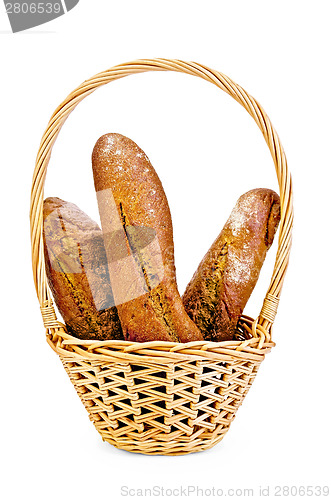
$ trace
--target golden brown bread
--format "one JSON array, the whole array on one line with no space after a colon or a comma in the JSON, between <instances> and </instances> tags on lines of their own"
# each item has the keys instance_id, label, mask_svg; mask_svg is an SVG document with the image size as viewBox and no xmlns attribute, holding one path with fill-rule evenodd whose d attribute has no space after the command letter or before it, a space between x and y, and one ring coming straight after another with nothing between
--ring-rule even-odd
<instances>
[{"instance_id":1,"label":"golden brown bread","mask_svg":"<svg viewBox=\"0 0 331 500\"><path fill-rule=\"evenodd\" d=\"M171 217L166 197L161 183L147 156L133 141L119 134L106 134L97 141L92 154L93 174L109 267L109 272L116 305L121 322L125 339L132 341L148 341L157 340L185 342L202 339L201 333L185 312L176 284Z\"/></svg>"},{"instance_id":2,"label":"golden brown bread","mask_svg":"<svg viewBox=\"0 0 331 500\"><path fill-rule=\"evenodd\" d=\"M184 306L188 314L197 325L206 340L217 341L229 340L233 339L238 321L256 283L267 252L272 243L280 218L280 206L279 197L273 190L261 189L253 189L240 197L222 231L205 256L187 287L183 296Z\"/></svg>"},{"instance_id":3,"label":"golden brown bread","mask_svg":"<svg viewBox=\"0 0 331 500\"><path fill-rule=\"evenodd\" d=\"M106 254L101 230L97 224L75 205L64 201L58 198L47 198L44 202L43 216L44 220L44 228L43 232L47 278L54 297L55 302L65 322L69 333L82 339L95 339L100 340L123 339L122 329L114 303L109 277Z\"/></svg>"}]
</instances>

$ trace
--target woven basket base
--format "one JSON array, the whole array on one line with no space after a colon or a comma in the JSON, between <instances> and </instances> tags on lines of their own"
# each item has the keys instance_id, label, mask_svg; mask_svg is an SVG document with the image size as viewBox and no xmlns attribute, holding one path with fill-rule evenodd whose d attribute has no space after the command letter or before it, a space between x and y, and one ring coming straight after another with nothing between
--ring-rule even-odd
<instances>
[{"instance_id":1,"label":"woven basket base","mask_svg":"<svg viewBox=\"0 0 331 500\"><path fill-rule=\"evenodd\" d=\"M185 448L183 441L166 442L169 448L165 451L164 441L157 442L153 440L146 441L144 449L139 441L139 443L126 440L117 440L104 438L102 439L119 449L135 453L150 455L162 455L173 456L184 455L189 453L200 452L211 448L222 440L229 427L221 435L214 439L197 439L189 442Z\"/></svg>"},{"instance_id":2,"label":"woven basket base","mask_svg":"<svg viewBox=\"0 0 331 500\"><path fill-rule=\"evenodd\" d=\"M135 385L129 383L136 372L137 365L128 365L126 374L123 365L102 363L78 363L62 360L65 368L93 423L104 440L121 449L138 453L172 455L184 454L208 449L220 441L228 430L238 408L241 404L253 381L258 367L250 362L238 362L231 366L225 363L211 363L210 360L180 363L168 366L166 372L160 371L160 367L139 366L139 383ZM169 379L169 371L173 377L170 389L176 388L177 392L171 392L167 383ZM192 378L195 383L192 387Z\"/></svg>"},{"instance_id":3,"label":"woven basket base","mask_svg":"<svg viewBox=\"0 0 331 500\"><path fill-rule=\"evenodd\" d=\"M137 453L172 455L184 454L208 449L220 441L228 430L237 410L247 393L255 377L257 369L256 364L245 361L231 364L210 362L210 360L178 363L160 370L160 366L130 365L87 362L74 362L62 359L63 364L94 425L104 440L118 448ZM139 381L133 377L139 372Z\"/></svg>"},{"instance_id":4,"label":"woven basket base","mask_svg":"<svg viewBox=\"0 0 331 500\"><path fill-rule=\"evenodd\" d=\"M244 342L237 341L217 343L198 342L189 344L155 343L142 344L117 341L102 342L84 341L70 337L62 328L48 337L48 342L59 355L66 371L97 430L103 439L118 448L137 453L150 454L177 455L200 451L210 448L222 440L229 428L238 409L252 384L262 360L274 344L269 341L261 344L261 338L253 338ZM248 321L247 329L252 325Z\"/></svg>"}]
</instances>

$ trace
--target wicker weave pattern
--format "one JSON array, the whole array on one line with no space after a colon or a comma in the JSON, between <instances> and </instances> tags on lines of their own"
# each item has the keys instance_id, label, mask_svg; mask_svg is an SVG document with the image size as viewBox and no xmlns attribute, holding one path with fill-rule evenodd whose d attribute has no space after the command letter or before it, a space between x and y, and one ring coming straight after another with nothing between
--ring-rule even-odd
<instances>
[{"instance_id":1,"label":"wicker weave pattern","mask_svg":"<svg viewBox=\"0 0 331 500\"><path fill-rule=\"evenodd\" d=\"M78 340L67 334L63 328L48 335L48 342L59 355L66 371L97 430L105 441L125 450L150 454L174 455L207 449L220 441L228 430L238 408L249 390L264 356L274 345L269 336L248 317L243 317L242 324L247 331L256 333L253 338L244 342L235 341L218 343L212 342L194 342L183 344L164 342L149 342L141 344L121 341L98 342Z\"/></svg>"},{"instance_id":2,"label":"wicker weave pattern","mask_svg":"<svg viewBox=\"0 0 331 500\"><path fill-rule=\"evenodd\" d=\"M90 416L90 418L103 439L118 447L131 451L149 454L177 454L207 449L221 440L229 428L235 414L254 378L258 365L250 362L222 363L212 363L204 361L180 362L168 365L160 372L160 367L150 364L127 365L92 362L73 362L66 358L61 358L66 370Z\"/></svg>"},{"instance_id":3,"label":"wicker weave pattern","mask_svg":"<svg viewBox=\"0 0 331 500\"><path fill-rule=\"evenodd\" d=\"M72 92L55 111L42 138L36 161L32 187L30 216L33 272L37 294L49 344L59 356L90 417L103 439L120 448L135 452L172 455L204 450L219 442L228 430L237 410L250 387L265 355L274 346L271 335L290 252L293 219L291 179L282 145L267 115L257 101L225 75L197 63L163 59L134 61L114 67L89 79ZM57 319L46 278L42 234L42 215L45 179L52 148L64 122L79 102L99 87L127 75L147 71L170 71L181 72L200 77L212 83L230 95L248 111L262 132L274 161L280 190L281 216L277 254L272 277L259 317L254 321L246 316L242 318L242 328L252 335L250 340L215 343L211 342L196 342L185 344L162 342L135 343L120 341L84 341L68 336L64 326Z\"/></svg>"},{"instance_id":4,"label":"wicker weave pattern","mask_svg":"<svg viewBox=\"0 0 331 500\"><path fill-rule=\"evenodd\" d=\"M81 342L80 348L81 355L77 355L77 347L74 339L65 333L60 337L48 338L59 355L67 373L90 416L91 420L104 440L120 448L135 452L173 455L207 449L221 440L229 428L237 410L248 391L254 379L260 363L273 344L264 345L263 349L257 349L258 339L251 340L248 349L248 357L253 356L254 360L246 359L245 355L236 360L238 342L209 343L197 342L185 345L196 354L184 354L185 349L180 353L170 351L169 361L164 363L166 352L161 350L159 358L149 361L149 357L134 350L130 362L114 357L112 351L105 349L102 343ZM158 347L144 344L140 351L153 350L158 351ZM100 361L100 348L108 361ZM118 353L122 353L123 349L121 342L117 342ZM73 352L67 352L66 346L74 347ZM89 358L83 354L85 348L89 354Z\"/></svg>"}]
</instances>

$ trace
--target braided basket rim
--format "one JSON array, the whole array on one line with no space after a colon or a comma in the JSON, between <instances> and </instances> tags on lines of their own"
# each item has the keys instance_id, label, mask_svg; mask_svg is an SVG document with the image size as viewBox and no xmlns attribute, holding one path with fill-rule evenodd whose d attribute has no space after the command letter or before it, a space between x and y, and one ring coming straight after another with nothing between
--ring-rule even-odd
<instances>
[{"instance_id":1,"label":"braided basket rim","mask_svg":"<svg viewBox=\"0 0 331 500\"><path fill-rule=\"evenodd\" d=\"M68 334L64 325L60 323L49 331L46 338L48 343L58 355L68 358L92 361L124 363L148 362L158 364L170 363L178 361L209 360L229 362L236 360L259 362L263 360L265 356L275 345L267 331L266 331L251 318L247 316L242 316L241 322L252 337L244 341L238 340L216 342L212 341L197 341L185 343L157 341L141 342L133 342L122 340L106 340L100 341L79 339Z\"/></svg>"}]
</instances>

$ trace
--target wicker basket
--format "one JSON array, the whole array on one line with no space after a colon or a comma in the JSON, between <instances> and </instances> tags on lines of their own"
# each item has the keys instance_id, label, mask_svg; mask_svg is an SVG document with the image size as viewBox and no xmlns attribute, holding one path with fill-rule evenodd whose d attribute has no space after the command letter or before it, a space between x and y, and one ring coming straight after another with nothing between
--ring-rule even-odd
<instances>
[{"instance_id":1,"label":"wicker basket","mask_svg":"<svg viewBox=\"0 0 331 500\"><path fill-rule=\"evenodd\" d=\"M271 339L271 328L274 321L290 250L293 214L291 181L284 152L277 135L262 107L239 86L223 74L196 63L162 59L140 60L114 67L86 81L70 94L54 113L44 134L37 157L33 180L30 211L33 273L48 343L59 356L91 419L102 438L117 447L133 452L173 455L199 451L210 448L223 438L252 383L263 359L274 345ZM63 324L57 320L46 278L43 249L42 228L43 190L47 167L53 145L65 120L78 103L97 88L110 82L128 75L148 71L177 71L200 77L214 84L226 92L242 105L253 118L263 134L273 158L279 182L281 205L278 250L272 278L259 317L254 321L244 315L241 320L241 327L252 334L252 338L245 341L175 343L163 342L134 343L123 341L83 341L68 335Z\"/></svg>"}]
</instances>

